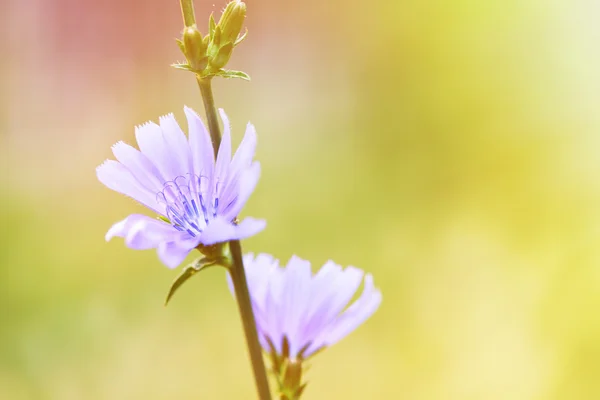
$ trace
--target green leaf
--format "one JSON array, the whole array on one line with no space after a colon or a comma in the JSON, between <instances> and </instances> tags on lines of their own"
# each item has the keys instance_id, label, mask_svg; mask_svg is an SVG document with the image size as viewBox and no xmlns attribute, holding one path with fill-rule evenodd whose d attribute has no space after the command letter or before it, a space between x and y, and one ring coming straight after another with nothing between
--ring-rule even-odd
<instances>
[{"instance_id":1,"label":"green leaf","mask_svg":"<svg viewBox=\"0 0 600 400\"><path fill-rule=\"evenodd\" d=\"M251 80L249 75L244 72L240 71L230 70L224 70L222 69L216 73L214 74L225 78L238 78L243 79L249 81Z\"/></svg>"},{"instance_id":2,"label":"green leaf","mask_svg":"<svg viewBox=\"0 0 600 400\"><path fill-rule=\"evenodd\" d=\"M173 282L170 288L167 296L165 302L165 306L166 306L175 293L186 281L199 272L207 267L217 265L217 262L213 260L209 260L205 258L202 258L197 260L193 263L184 268L182 272Z\"/></svg>"}]
</instances>

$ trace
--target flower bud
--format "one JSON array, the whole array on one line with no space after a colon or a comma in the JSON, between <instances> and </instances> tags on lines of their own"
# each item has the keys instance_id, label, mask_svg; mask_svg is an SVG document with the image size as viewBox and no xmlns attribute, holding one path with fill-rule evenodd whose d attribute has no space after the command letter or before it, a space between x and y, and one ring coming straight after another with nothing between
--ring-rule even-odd
<instances>
[{"instance_id":1,"label":"flower bud","mask_svg":"<svg viewBox=\"0 0 600 400\"><path fill-rule=\"evenodd\" d=\"M223 46L219 48L219 49L215 56L210 58L209 62L212 67L217 70L224 67L227 63L232 55L233 49L233 43L229 42Z\"/></svg>"},{"instance_id":2,"label":"flower bud","mask_svg":"<svg viewBox=\"0 0 600 400\"><path fill-rule=\"evenodd\" d=\"M221 27L222 33L221 39L222 43L235 42L241 31L246 15L246 6L244 2L238 0L234 0L227 5L219 21L218 26Z\"/></svg>"},{"instance_id":3,"label":"flower bud","mask_svg":"<svg viewBox=\"0 0 600 400\"><path fill-rule=\"evenodd\" d=\"M202 36L202 35L195 26L186 27L183 33L183 41L184 53L192 69L199 71L203 70L207 64L207 57L206 52L208 43Z\"/></svg>"},{"instance_id":4,"label":"flower bud","mask_svg":"<svg viewBox=\"0 0 600 400\"><path fill-rule=\"evenodd\" d=\"M244 34L240 35L246 14L246 4L240 0L231 0L224 9L218 23L212 14L210 15L208 33L204 36L199 32L195 23L190 18L186 19L186 26L183 32L181 40L177 40L177 44L186 57L186 62L171 64L175 68L192 72L202 79L218 76L226 78L238 78L249 80L249 76L244 72L224 69L232 56L233 49L247 36L247 29Z\"/></svg>"}]
</instances>

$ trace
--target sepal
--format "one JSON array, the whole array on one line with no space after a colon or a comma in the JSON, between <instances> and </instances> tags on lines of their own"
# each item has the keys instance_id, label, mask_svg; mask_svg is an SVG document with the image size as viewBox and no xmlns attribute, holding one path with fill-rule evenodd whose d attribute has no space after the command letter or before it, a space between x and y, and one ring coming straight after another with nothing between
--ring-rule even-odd
<instances>
[{"instance_id":1,"label":"sepal","mask_svg":"<svg viewBox=\"0 0 600 400\"><path fill-rule=\"evenodd\" d=\"M306 368L305 360L301 353L295 358L290 358L290 344L288 339L284 336L281 346L281 352L277 352L276 348L270 338L265 338L270 349L269 353L271 360L271 369L278 385L278 393L280 400L299 400L306 387L308 382L302 382L303 374Z\"/></svg>"},{"instance_id":2,"label":"sepal","mask_svg":"<svg viewBox=\"0 0 600 400\"><path fill-rule=\"evenodd\" d=\"M189 64L185 63L173 63L175 64L171 64L171 67L182 70L193 72L195 72L194 70Z\"/></svg>"},{"instance_id":3,"label":"sepal","mask_svg":"<svg viewBox=\"0 0 600 400\"><path fill-rule=\"evenodd\" d=\"M178 46L183 54L185 54L185 45L183 41L184 40L176 39L175 39L178 45Z\"/></svg>"},{"instance_id":4,"label":"sepal","mask_svg":"<svg viewBox=\"0 0 600 400\"><path fill-rule=\"evenodd\" d=\"M211 39L213 38L216 27L216 23L214 17L215 16L211 13L209 20L209 34Z\"/></svg>"},{"instance_id":5,"label":"sepal","mask_svg":"<svg viewBox=\"0 0 600 400\"><path fill-rule=\"evenodd\" d=\"M240 44L246 38L248 34L248 30L247 27L243 35L238 37L235 41L234 44L234 46L236 46Z\"/></svg>"}]
</instances>

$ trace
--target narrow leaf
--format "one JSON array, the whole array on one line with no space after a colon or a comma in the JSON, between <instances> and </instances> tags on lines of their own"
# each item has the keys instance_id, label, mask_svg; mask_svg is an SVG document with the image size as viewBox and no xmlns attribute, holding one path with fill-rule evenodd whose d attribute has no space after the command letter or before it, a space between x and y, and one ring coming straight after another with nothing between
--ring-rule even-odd
<instances>
[{"instance_id":1,"label":"narrow leaf","mask_svg":"<svg viewBox=\"0 0 600 400\"><path fill-rule=\"evenodd\" d=\"M171 286L165 301L165 307L179 288L184 283L194 275L207 267L211 266L216 265L216 261L210 261L204 258L197 260L193 263L184 268L182 272L173 282Z\"/></svg>"}]
</instances>

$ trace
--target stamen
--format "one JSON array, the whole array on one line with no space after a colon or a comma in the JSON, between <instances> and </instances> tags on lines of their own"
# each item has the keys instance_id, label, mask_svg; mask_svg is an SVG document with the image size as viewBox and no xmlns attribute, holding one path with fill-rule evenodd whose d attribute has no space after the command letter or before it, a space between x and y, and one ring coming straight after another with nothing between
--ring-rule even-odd
<instances>
[{"instance_id":1,"label":"stamen","mask_svg":"<svg viewBox=\"0 0 600 400\"><path fill-rule=\"evenodd\" d=\"M165 214L171 222L175 229L186 232L193 237L198 236L203 230L209 222L209 215L203 193L206 193L206 188L202 188L203 180L209 180L205 177L198 177L192 174L188 174L188 177L180 176L176 177L173 181L165 182L163 190L156 195L157 202L165 206ZM200 206L202 212L201 214L198 205ZM216 212L212 216L216 216Z\"/></svg>"},{"instance_id":2,"label":"stamen","mask_svg":"<svg viewBox=\"0 0 600 400\"><path fill-rule=\"evenodd\" d=\"M207 193L209 182L209 181L208 177L203 176L199 176L201 177L198 177L198 185L199 183L201 193ZM199 198L205 222L208 223L209 219L208 216L208 212L205 201L204 202L204 197L200 195ZM203 185L204 182L204 187Z\"/></svg>"},{"instance_id":3,"label":"stamen","mask_svg":"<svg viewBox=\"0 0 600 400\"><path fill-rule=\"evenodd\" d=\"M220 193L221 191L221 182L217 181L215 185L214 197L213 212L213 217L216 217L218 210Z\"/></svg>"}]
</instances>

